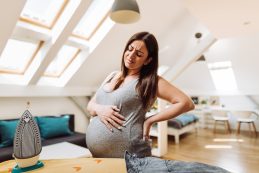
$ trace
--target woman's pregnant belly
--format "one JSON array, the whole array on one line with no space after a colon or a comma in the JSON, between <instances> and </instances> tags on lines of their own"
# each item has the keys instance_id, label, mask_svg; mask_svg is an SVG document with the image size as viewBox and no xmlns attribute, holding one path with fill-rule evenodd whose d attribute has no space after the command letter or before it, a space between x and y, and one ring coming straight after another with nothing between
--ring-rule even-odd
<instances>
[{"instance_id":1,"label":"woman's pregnant belly","mask_svg":"<svg viewBox=\"0 0 259 173\"><path fill-rule=\"evenodd\" d=\"M94 157L113 157L122 158L124 155L125 150L128 150L130 142L129 139L129 126L125 127L124 127L120 130L113 128L113 132L111 131L100 121L99 117L95 116L92 120L89 125L87 129L86 136L86 141L88 149L89 149Z\"/></svg>"}]
</instances>

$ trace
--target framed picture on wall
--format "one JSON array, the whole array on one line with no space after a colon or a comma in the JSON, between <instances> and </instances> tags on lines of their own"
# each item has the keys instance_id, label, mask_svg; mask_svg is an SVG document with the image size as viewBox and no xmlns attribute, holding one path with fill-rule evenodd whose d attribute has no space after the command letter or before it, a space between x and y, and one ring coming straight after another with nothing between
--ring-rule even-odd
<instances>
[{"instance_id":1,"label":"framed picture on wall","mask_svg":"<svg viewBox=\"0 0 259 173\"><path fill-rule=\"evenodd\" d=\"M199 97L195 96L192 96L191 98L193 102L195 105L199 104Z\"/></svg>"},{"instance_id":2,"label":"framed picture on wall","mask_svg":"<svg viewBox=\"0 0 259 173\"><path fill-rule=\"evenodd\" d=\"M219 97L217 96L210 96L209 100L209 104L212 105L219 106L220 104Z\"/></svg>"}]
</instances>

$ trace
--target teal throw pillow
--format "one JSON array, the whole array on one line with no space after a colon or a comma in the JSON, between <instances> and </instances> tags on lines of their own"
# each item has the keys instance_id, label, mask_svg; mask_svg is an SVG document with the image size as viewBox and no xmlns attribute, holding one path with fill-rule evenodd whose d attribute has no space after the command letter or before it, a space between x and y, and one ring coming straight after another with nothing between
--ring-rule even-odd
<instances>
[{"instance_id":1,"label":"teal throw pillow","mask_svg":"<svg viewBox=\"0 0 259 173\"><path fill-rule=\"evenodd\" d=\"M36 117L37 121L40 131L41 137L44 139L52 138L54 137L71 135L72 133L70 129L69 128L69 116L63 116L61 117Z\"/></svg>"},{"instance_id":2,"label":"teal throw pillow","mask_svg":"<svg viewBox=\"0 0 259 173\"><path fill-rule=\"evenodd\" d=\"M178 120L182 125L183 126L185 126L189 124L190 123L195 122L199 119L198 118L196 115L187 113L186 114L182 114L174 119Z\"/></svg>"},{"instance_id":3,"label":"teal throw pillow","mask_svg":"<svg viewBox=\"0 0 259 173\"><path fill-rule=\"evenodd\" d=\"M9 146L12 146L13 145L13 141L17 125L18 125L19 120L15 120L7 121L1 120L0 123L0 137L1 135L0 148L1 148Z\"/></svg>"}]
</instances>

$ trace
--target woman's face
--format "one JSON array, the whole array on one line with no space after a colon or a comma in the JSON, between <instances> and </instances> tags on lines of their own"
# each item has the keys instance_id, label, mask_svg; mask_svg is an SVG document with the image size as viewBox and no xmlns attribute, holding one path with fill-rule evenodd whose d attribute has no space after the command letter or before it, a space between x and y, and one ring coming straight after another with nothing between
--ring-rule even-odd
<instances>
[{"instance_id":1,"label":"woman's face","mask_svg":"<svg viewBox=\"0 0 259 173\"><path fill-rule=\"evenodd\" d=\"M124 54L124 64L128 70L129 73L138 73L141 69L143 65L147 65L150 61L152 59L148 57L148 51L144 42L140 40L135 40L137 41L134 41L130 44L129 45L127 49Z\"/></svg>"}]
</instances>

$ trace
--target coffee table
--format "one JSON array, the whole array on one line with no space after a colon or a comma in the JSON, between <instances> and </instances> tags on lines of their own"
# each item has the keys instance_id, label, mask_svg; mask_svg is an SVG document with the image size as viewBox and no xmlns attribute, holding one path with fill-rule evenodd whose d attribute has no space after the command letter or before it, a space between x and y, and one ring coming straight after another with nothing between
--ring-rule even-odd
<instances>
[{"instance_id":1,"label":"coffee table","mask_svg":"<svg viewBox=\"0 0 259 173\"><path fill-rule=\"evenodd\" d=\"M40 154L40 160L59 159L66 159L77 158L88 157L92 157L92 155L88 149L68 142L63 142L59 143L45 146L42 147L42 151Z\"/></svg>"}]
</instances>

